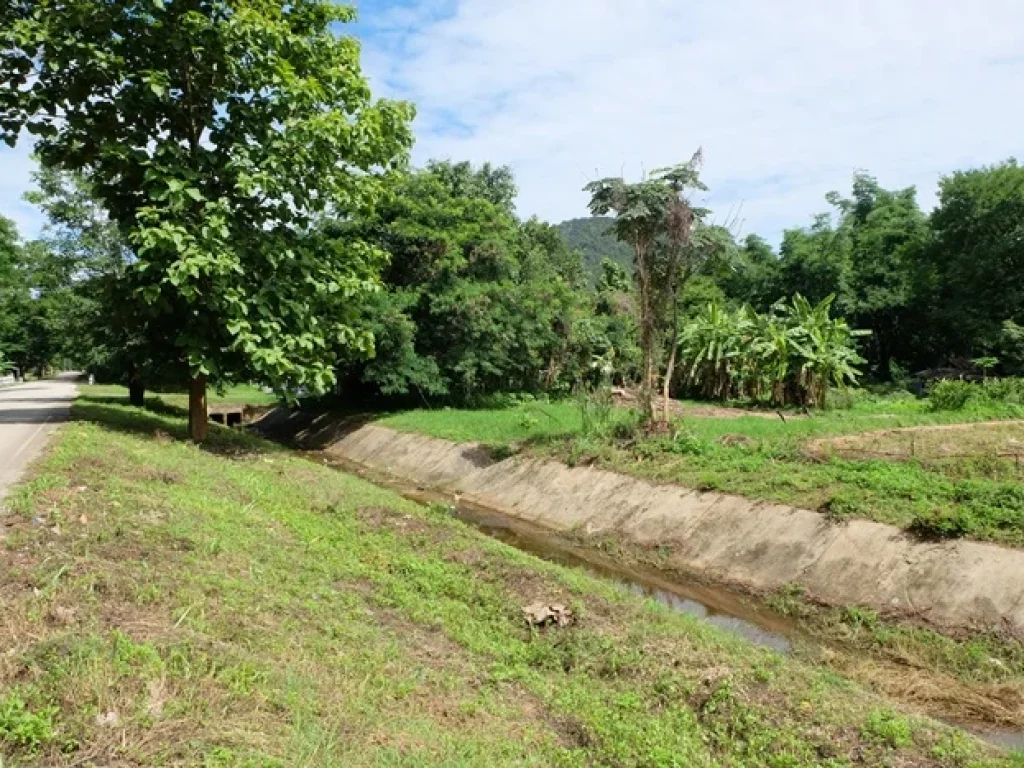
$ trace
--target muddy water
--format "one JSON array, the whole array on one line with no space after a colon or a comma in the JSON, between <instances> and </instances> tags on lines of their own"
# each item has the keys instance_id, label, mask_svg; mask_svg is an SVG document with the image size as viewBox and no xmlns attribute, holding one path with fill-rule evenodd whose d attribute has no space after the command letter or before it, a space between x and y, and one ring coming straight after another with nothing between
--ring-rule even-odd
<instances>
[{"instance_id":1,"label":"muddy water","mask_svg":"<svg viewBox=\"0 0 1024 768\"><path fill-rule=\"evenodd\" d=\"M674 577L670 580L656 568L639 565L626 565L591 547L578 545L549 530L489 508L468 502L455 495L419 487L365 465L321 452L306 452L306 457L314 461L332 466L394 490L407 499L426 504L440 504L449 508L453 516L473 526L487 535L548 561L584 570L624 585L635 593L654 600L674 610L695 616L715 626L743 637L756 644L787 654L797 642L803 647L825 648L828 644L800 629L790 620L768 609L747 596L720 586L711 586ZM1003 749L1024 751L1024 731L994 728L981 723L962 723L945 721L969 731L979 738Z\"/></svg>"},{"instance_id":2,"label":"muddy water","mask_svg":"<svg viewBox=\"0 0 1024 768\"><path fill-rule=\"evenodd\" d=\"M624 585L635 593L652 599L674 610L695 616L723 629L742 636L756 644L782 652L788 652L794 639L800 632L792 622L755 604L749 597L718 587L667 579L657 569L638 565L625 565L591 547L579 546L543 528L492 509L468 502L453 495L412 485L356 462L318 452L308 452L308 457L390 488L408 499L422 503L445 505L453 516L473 526L487 535L547 561L578 568Z\"/></svg>"},{"instance_id":3,"label":"muddy water","mask_svg":"<svg viewBox=\"0 0 1024 768\"><path fill-rule=\"evenodd\" d=\"M677 611L696 616L712 624L744 637L757 644L787 653L791 645L789 637L796 629L778 617L758 614L757 609L739 596L701 586L668 581L647 569L623 566L584 548L553 538L551 533L531 526L501 513L459 501L451 507L454 516L492 537L548 561L579 568L625 585L635 593L652 599Z\"/></svg>"}]
</instances>

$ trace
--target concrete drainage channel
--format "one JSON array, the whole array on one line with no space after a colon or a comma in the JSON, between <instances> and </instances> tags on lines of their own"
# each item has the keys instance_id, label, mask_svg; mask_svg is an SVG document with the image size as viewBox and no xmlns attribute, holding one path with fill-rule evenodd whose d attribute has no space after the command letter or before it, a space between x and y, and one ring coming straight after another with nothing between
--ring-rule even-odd
<instances>
[{"instance_id":1,"label":"concrete drainage channel","mask_svg":"<svg viewBox=\"0 0 1024 768\"><path fill-rule=\"evenodd\" d=\"M581 568L597 576L622 584L634 593L654 600L673 610L691 615L761 646L782 653L790 653L798 644L805 649L816 645L818 653L828 645L800 630L794 622L764 607L748 596L722 587L668 578L656 568L639 565L627 566L589 547L578 545L548 530L479 504L466 501L453 494L408 483L402 478L382 471L378 468L323 451L308 451L303 454L309 459L361 477L375 484L386 487L415 502L446 506L453 516L495 539L545 560L570 567ZM1004 749L1024 750L1024 731L991 727L977 723L964 723L937 716L951 725L965 729L981 739Z\"/></svg>"},{"instance_id":2,"label":"concrete drainage channel","mask_svg":"<svg viewBox=\"0 0 1024 768\"><path fill-rule=\"evenodd\" d=\"M361 475L417 501L445 504L456 516L489 535L542 558L585 569L618 582L673 609L688 612L767 647L816 659L835 653L876 668L871 685L882 675L899 679L912 667L812 636L747 595L768 593L799 580L815 600L831 605L866 604L892 615L924 619L941 629L1002 628L1020 639L1024 625L1024 578L1024 552L972 542L930 544L914 541L895 528L861 520L837 526L816 513L715 494L697 494L675 486L662 486L593 468L571 468L553 461L517 457L496 461L482 446L464 445L370 425L354 426L328 414L272 413L256 428L274 438L319 450L306 453L310 459ZM952 723L962 716L975 718L969 724L955 723L1002 747L1023 749L1024 733L997 728L998 716L963 715L957 706L917 700L913 691L893 692L883 684L886 695ZM578 540L608 535L642 548L669 543L673 549L664 569L625 564ZM945 686L953 680L925 669L926 687Z\"/></svg>"},{"instance_id":3,"label":"concrete drainage channel","mask_svg":"<svg viewBox=\"0 0 1024 768\"><path fill-rule=\"evenodd\" d=\"M728 631L738 634L759 645L781 652L789 652L793 635L799 632L792 622L758 606L745 596L720 588L669 580L653 568L636 565L627 567L589 547L575 545L538 526L518 520L499 511L459 499L453 495L412 486L367 466L327 453L309 452L310 458L396 491L406 498L425 504L440 504L450 509L453 516L498 540L548 561L583 569L595 575L623 584L635 593L652 599L674 610L693 615Z\"/></svg>"}]
</instances>

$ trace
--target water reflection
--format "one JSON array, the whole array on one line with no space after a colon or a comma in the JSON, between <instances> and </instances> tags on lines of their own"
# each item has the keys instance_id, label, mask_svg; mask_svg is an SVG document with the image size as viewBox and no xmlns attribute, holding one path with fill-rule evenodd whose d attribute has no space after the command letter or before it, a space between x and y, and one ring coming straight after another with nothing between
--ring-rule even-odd
<instances>
[{"instance_id":1,"label":"water reflection","mask_svg":"<svg viewBox=\"0 0 1024 768\"><path fill-rule=\"evenodd\" d=\"M716 590L706 587L688 589L684 584L670 583L652 574L643 574L639 568L627 568L611 563L610 559L558 541L548 533L496 511L469 504L460 503L452 507L452 515L492 537L548 561L584 569L591 573L626 585L636 594L652 599L674 610L694 616L726 631L740 635L754 643L781 652L789 652L790 642L783 634L769 629L724 608L722 604L745 605L737 595L729 595L730 600L707 601L706 595ZM754 613L754 608L747 606L747 615Z\"/></svg>"}]
</instances>

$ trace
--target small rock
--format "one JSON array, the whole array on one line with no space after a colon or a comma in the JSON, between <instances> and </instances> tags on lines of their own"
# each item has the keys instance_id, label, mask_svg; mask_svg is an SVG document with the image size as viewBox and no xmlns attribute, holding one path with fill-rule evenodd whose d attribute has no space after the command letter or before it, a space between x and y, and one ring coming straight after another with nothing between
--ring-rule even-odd
<instances>
[{"instance_id":1,"label":"small rock","mask_svg":"<svg viewBox=\"0 0 1024 768\"><path fill-rule=\"evenodd\" d=\"M119 721L119 717L117 713L113 711L107 711L109 712L98 714L96 717L96 724L99 726L115 726Z\"/></svg>"},{"instance_id":2,"label":"small rock","mask_svg":"<svg viewBox=\"0 0 1024 768\"><path fill-rule=\"evenodd\" d=\"M88 519L86 515L82 514L79 519L80 524L84 525L88 524Z\"/></svg>"},{"instance_id":3,"label":"small rock","mask_svg":"<svg viewBox=\"0 0 1024 768\"><path fill-rule=\"evenodd\" d=\"M573 612L566 606L559 604L536 603L522 608L523 615L529 625L540 627L550 626L563 627L571 625L574 620Z\"/></svg>"},{"instance_id":4,"label":"small rock","mask_svg":"<svg viewBox=\"0 0 1024 768\"><path fill-rule=\"evenodd\" d=\"M58 623L66 625L73 623L76 613L73 609L61 606L55 606L48 611L51 619Z\"/></svg>"}]
</instances>

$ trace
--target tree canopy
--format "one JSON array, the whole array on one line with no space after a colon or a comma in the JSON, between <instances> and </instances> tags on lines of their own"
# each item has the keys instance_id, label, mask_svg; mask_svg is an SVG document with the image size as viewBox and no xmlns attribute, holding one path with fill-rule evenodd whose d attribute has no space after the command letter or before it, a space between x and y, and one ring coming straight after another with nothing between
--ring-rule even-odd
<instances>
[{"instance_id":1,"label":"tree canopy","mask_svg":"<svg viewBox=\"0 0 1024 768\"><path fill-rule=\"evenodd\" d=\"M112 5L101 0L15 0L0 31L0 128L12 145L23 128L37 137L36 150L44 166L83 172L105 211L122 232L135 257L119 286L123 301L138 302L140 313L175 331L166 352L192 381L192 435L199 440L206 434L205 381L257 376L287 392L301 386L321 391L332 383L338 347L369 347L372 339L356 327L352 299L373 290L380 251L353 241L341 252L319 237L312 224L327 211L348 216L369 209L380 195L382 174L403 165L411 139L408 125L413 109L404 103L373 100L359 68L357 42L334 33L332 25L352 20L352 9L323 0L253 3L225 0L201 3L130 0Z\"/></svg>"}]
</instances>

